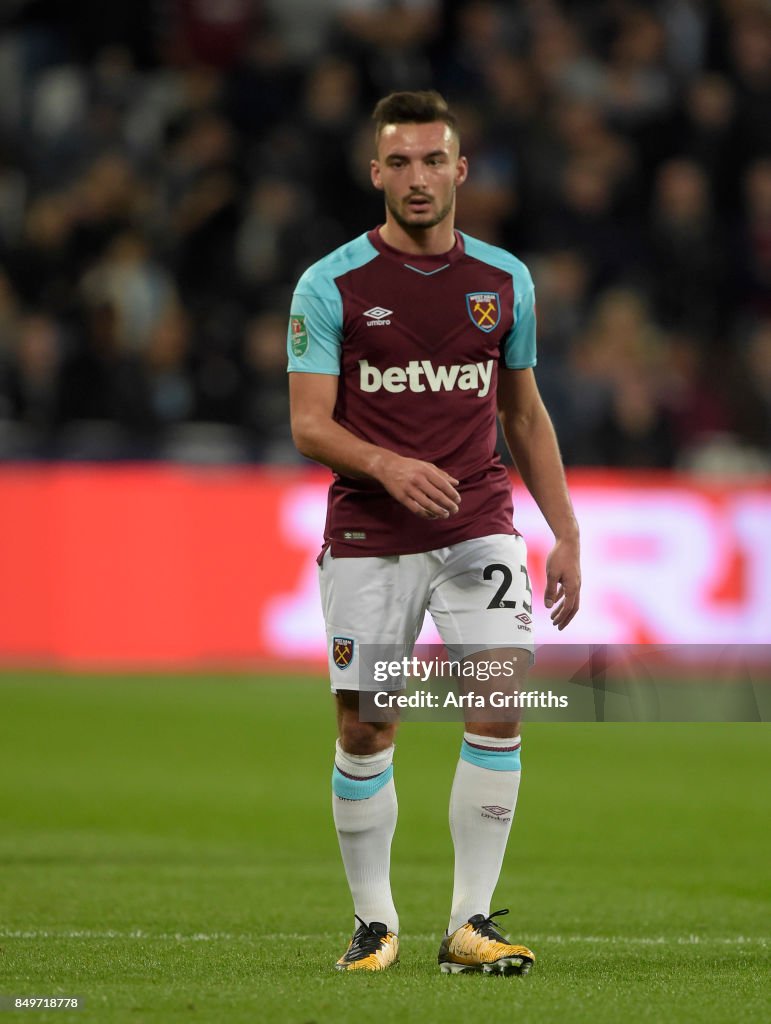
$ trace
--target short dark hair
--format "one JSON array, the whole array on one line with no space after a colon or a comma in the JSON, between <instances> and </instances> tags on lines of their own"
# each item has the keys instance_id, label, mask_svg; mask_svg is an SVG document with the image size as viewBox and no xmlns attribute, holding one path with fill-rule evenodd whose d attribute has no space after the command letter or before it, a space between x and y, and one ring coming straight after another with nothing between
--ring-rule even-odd
<instances>
[{"instance_id":1,"label":"short dark hair","mask_svg":"<svg viewBox=\"0 0 771 1024\"><path fill-rule=\"evenodd\" d=\"M394 92L381 99L375 106L372 116L376 126L376 143L386 125L397 124L421 124L442 122L448 126L457 138L459 135L456 117L450 110L444 98L436 90Z\"/></svg>"}]
</instances>

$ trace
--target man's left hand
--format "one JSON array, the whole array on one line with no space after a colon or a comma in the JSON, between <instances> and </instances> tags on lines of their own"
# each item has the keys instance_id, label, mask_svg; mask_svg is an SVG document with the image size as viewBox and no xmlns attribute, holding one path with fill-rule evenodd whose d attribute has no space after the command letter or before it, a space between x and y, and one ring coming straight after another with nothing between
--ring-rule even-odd
<instances>
[{"instance_id":1,"label":"man's left hand","mask_svg":"<svg viewBox=\"0 0 771 1024\"><path fill-rule=\"evenodd\" d=\"M547 558L546 567L547 583L544 598L546 609L551 609L551 622L561 631L569 624L579 609L581 580L580 561L580 546L577 538L573 540L558 539Z\"/></svg>"}]
</instances>

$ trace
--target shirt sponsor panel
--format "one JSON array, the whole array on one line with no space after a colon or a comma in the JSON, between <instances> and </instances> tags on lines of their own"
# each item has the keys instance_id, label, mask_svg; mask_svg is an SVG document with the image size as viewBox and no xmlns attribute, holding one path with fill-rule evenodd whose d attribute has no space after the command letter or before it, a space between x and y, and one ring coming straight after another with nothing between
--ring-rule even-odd
<instances>
[{"instance_id":1,"label":"shirt sponsor panel","mask_svg":"<svg viewBox=\"0 0 771 1024\"><path fill-rule=\"evenodd\" d=\"M414 393L448 391L476 391L478 397L483 398L488 394L493 376L495 360L491 359L474 363L443 365L435 365L428 359L410 361L404 366L392 366L381 370L364 358L358 361L360 390L364 392L373 393L383 390L392 393L399 393L408 390Z\"/></svg>"}]
</instances>

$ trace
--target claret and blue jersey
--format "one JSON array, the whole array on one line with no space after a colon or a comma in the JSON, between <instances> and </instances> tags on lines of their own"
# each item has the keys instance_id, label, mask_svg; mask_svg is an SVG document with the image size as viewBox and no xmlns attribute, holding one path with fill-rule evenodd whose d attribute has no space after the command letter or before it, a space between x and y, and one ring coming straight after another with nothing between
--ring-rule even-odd
<instances>
[{"instance_id":1,"label":"claret and blue jersey","mask_svg":"<svg viewBox=\"0 0 771 1024\"><path fill-rule=\"evenodd\" d=\"M395 501L375 482L336 477L331 489L325 539L334 556L412 553L442 547L477 536L513 532L509 477L495 452L498 366L520 370L535 366L535 306L532 280L525 265L508 252L457 232L454 249L437 256L414 256L392 249L375 229L346 244L309 268L299 281L292 302L288 339L289 371L337 375L339 379L334 419L360 438L406 456L431 461L460 481L461 512L447 520L421 520Z\"/></svg>"}]
</instances>

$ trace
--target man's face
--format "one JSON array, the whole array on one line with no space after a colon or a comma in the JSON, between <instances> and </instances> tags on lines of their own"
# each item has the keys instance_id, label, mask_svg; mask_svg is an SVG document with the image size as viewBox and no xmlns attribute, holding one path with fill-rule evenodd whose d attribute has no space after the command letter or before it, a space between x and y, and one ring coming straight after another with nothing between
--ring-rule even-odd
<instances>
[{"instance_id":1,"label":"man's face","mask_svg":"<svg viewBox=\"0 0 771 1024\"><path fill-rule=\"evenodd\" d=\"M412 123L388 125L382 130L378 143L377 159L371 161L371 177L375 188L383 191L388 210L399 225L408 230L432 228L445 219L453 210L456 187L466 179L468 167L465 157L459 157L458 140L448 126L441 122L423 124Z\"/></svg>"}]
</instances>

